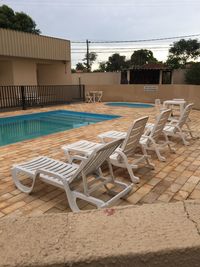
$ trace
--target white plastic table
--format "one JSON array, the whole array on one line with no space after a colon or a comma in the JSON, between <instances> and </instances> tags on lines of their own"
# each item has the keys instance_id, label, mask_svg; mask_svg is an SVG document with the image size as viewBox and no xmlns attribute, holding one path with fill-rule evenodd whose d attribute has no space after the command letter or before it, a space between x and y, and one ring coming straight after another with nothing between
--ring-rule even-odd
<instances>
[{"instance_id":1,"label":"white plastic table","mask_svg":"<svg viewBox=\"0 0 200 267\"><path fill-rule=\"evenodd\" d=\"M176 99L178 100L167 100L163 102L163 107L165 108L169 108L171 105L171 107L175 106L179 106L180 110L180 114L182 114L184 110L186 103L186 101L184 100L180 100Z\"/></svg>"}]
</instances>

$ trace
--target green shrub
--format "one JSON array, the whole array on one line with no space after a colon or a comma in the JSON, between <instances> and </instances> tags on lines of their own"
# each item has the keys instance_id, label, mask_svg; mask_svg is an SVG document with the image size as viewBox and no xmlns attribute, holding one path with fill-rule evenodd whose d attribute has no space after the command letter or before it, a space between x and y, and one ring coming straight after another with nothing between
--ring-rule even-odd
<instances>
[{"instance_id":1,"label":"green shrub","mask_svg":"<svg viewBox=\"0 0 200 267\"><path fill-rule=\"evenodd\" d=\"M185 75L185 80L187 84L189 84L200 85L200 62L196 63L193 63L191 67L187 71Z\"/></svg>"}]
</instances>

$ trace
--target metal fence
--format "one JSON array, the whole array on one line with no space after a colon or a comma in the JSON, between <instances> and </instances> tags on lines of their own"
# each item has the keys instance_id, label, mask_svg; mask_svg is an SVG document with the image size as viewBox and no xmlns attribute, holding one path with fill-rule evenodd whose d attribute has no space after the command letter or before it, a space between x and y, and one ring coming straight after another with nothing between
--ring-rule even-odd
<instances>
[{"instance_id":1,"label":"metal fence","mask_svg":"<svg viewBox=\"0 0 200 267\"><path fill-rule=\"evenodd\" d=\"M16 108L20 108L25 109L29 107L40 106L44 106L55 105L74 102L77 101L84 101L85 89L84 85L45 85L43 86L0 86L0 110Z\"/></svg>"}]
</instances>

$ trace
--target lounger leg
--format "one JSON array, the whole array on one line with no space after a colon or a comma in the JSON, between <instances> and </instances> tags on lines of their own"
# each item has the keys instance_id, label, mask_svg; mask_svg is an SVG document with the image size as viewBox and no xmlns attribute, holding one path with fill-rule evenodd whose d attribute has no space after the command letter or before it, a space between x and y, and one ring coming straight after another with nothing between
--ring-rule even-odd
<instances>
[{"instance_id":1,"label":"lounger leg","mask_svg":"<svg viewBox=\"0 0 200 267\"><path fill-rule=\"evenodd\" d=\"M160 154L160 151L156 145L155 147L155 151L157 156L160 161L166 161L166 158Z\"/></svg>"},{"instance_id":2,"label":"lounger leg","mask_svg":"<svg viewBox=\"0 0 200 267\"><path fill-rule=\"evenodd\" d=\"M151 139L152 144L152 148L150 148L148 149L154 150L157 156L160 161L166 161L166 158L161 155L160 152L160 151L157 144L155 143L153 139ZM146 151L146 148L145 149Z\"/></svg>"},{"instance_id":3,"label":"lounger leg","mask_svg":"<svg viewBox=\"0 0 200 267\"><path fill-rule=\"evenodd\" d=\"M134 183L138 183L140 182L140 178L134 175L133 170L133 168L136 169L139 167L136 165L130 165L125 154L121 151L122 152L118 151L117 152L122 158L123 162L122 166L121 166L117 164L116 165L116 166L124 168L127 168L127 170L130 176L132 182ZM114 163L113 165L115 165Z\"/></svg>"},{"instance_id":4,"label":"lounger leg","mask_svg":"<svg viewBox=\"0 0 200 267\"><path fill-rule=\"evenodd\" d=\"M70 207L73 212L79 212L80 210L76 202L76 197L77 199L75 192L71 191L71 190L67 182L67 181L64 180L63 182L65 191L66 193L68 202Z\"/></svg>"},{"instance_id":5,"label":"lounger leg","mask_svg":"<svg viewBox=\"0 0 200 267\"><path fill-rule=\"evenodd\" d=\"M192 132L188 124L189 123L185 123L186 126L190 135L192 139L196 139L195 138L192 134Z\"/></svg>"},{"instance_id":6,"label":"lounger leg","mask_svg":"<svg viewBox=\"0 0 200 267\"><path fill-rule=\"evenodd\" d=\"M176 152L175 148L171 147L172 142L170 141L169 141L168 137L165 132L163 132L166 142L167 146L168 145L170 152L175 153L176 153Z\"/></svg>"},{"instance_id":7,"label":"lounger leg","mask_svg":"<svg viewBox=\"0 0 200 267\"><path fill-rule=\"evenodd\" d=\"M108 166L109 168L109 172L112 178L113 183L115 179L115 178L112 165L110 161L111 160L107 160Z\"/></svg>"},{"instance_id":8,"label":"lounger leg","mask_svg":"<svg viewBox=\"0 0 200 267\"><path fill-rule=\"evenodd\" d=\"M117 185L121 187L126 188L127 186L126 184L115 180L115 178L111 162L109 161L111 160L106 161L108 162L110 176L111 180L110 183L115 184L113 185ZM113 190L108 188L107 184L104 185L104 186L107 191L109 195L114 196L116 196L118 193Z\"/></svg>"},{"instance_id":9,"label":"lounger leg","mask_svg":"<svg viewBox=\"0 0 200 267\"><path fill-rule=\"evenodd\" d=\"M141 145L141 147L144 157L145 155L145 159L147 163L147 164L151 169L155 169L155 165L154 164L150 162L149 157L145 148L143 148L145 147Z\"/></svg>"},{"instance_id":10,"label":"lounger leg","mask_svg":"<svg viewBox=\"0 0 200 267\"><path fill-rule=\"evenodd\" d=\"M139 183L140 182L140 178L134 175L133 170L130 165L126 162L125 161L125 165L130 176L132 182L135 183Z\"/></svg>"},{"instance_id":11,"label":"lounger leg","mask_svg":"<svg viewBox=\"0 0 200 267\"><path fill-rule=\"evenodd\" d=\"M32 192L35 184L36 179L36 175L35 177L31 177L32 179L32 183L30 187L23 185L18 178L18 173L22 172L21 171L15 168L14 167L11 171L13 180L15 184L18 189L25 193L29 193L28 194Z\"/></svg>"},{"instance_id":12,"label":"lounger leg","mask_svg":"<svg viewBox=\"0 0 200 267\"><path fill-rule=\"evenodd\" d=\"M79 212L80 210L77 204L77 199L81 199L86 201L94 205L98 208L102 207L105 203L105 202L99 199L93 197L89 195L83 194L79 192L75 191L71 191L71 190L67 181L63 180L64 188L67 196L68 202L70 207L73 212Z\"/></svg>"},{"instance_id":13,"label":"lounger leg","mask_svg":"<svg viewBox=\"0 0 200 267\"><path fill-rule=\"evenodd\" d=\"M183 134L182 129L181 131L177 133L181 138L183 142L183 144L188 146L189 145L191 144L186 140L184 133Z\"/></svg>"},{"instance_id":14,"label":"lounger leg","mask_svg":"<svg viewBox=\"0 0 200 267\"><path fill-rule=\"evenodd\" d=\"M68 150L64 150L64 152L66 156L68 163L72 163L73 160Z\"/></svg>"},{"instance_id":15,"label":"lounger leg","mask_svg":"<svg viewBox=\"0 0 200 267\"><path fill-rule=\"evenodd\" d=\"M153 139L151 139L152 145L153 146L152 149L153 151L154 149L157 156L160 161L166 161L166 158L160 154L160 150L159 150L158 146Z\"/></svg>"}]
</instances>

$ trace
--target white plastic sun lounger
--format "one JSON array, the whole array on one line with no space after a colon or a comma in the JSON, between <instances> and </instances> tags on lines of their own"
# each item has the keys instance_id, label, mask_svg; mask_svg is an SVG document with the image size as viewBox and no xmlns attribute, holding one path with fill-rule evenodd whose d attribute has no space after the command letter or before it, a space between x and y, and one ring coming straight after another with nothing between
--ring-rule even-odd
<instances>
[{"instance_id":1,"label":"white plastic sun lounger","mask_svg":"<svg viewBox=\"0 0 200 267\"><path fill-rule=\"evenodd\" d=\"M177 121L177 119L173 120L173 118L170 123L167 124L164 128L164 133L168 136L177 137L181 137L182 140L184 145L189 145L189 142L185 139L187 139L187 136L189 136L192 138L194 138L191 130L188 123L189 115L192 109L194 104L192 103L190 104L188 104L184 109L181 115Z\"/></svg>"},{"instance_id":2,"label":"white plastic sun lounger","mask_svg":"<svg viewBox=\"0 0 200 267\"><path fill-rule=\"evenodd\" d=\"M146 123L147 123L148 117L143 117L133 122L133 123L126 134L125 139L122 144L110 157L110 161L112 165L127 169L131 178L132 182L139 182L139 178L134 175L133 169L137 169L140 162L145 161L150 168L154 168L154 164L150 163L149 158L143 149L143 154L139 155L136 154L135 151L138 146L140 146L139 141L144 131ZM68 159L71 163L75 159L81 160L90 155L94 149L103 146L103 144L83 140L71 144L63 147L62 148L67 156ZM130 155L134 158L130 163L128 159ZM123 138L123 135L116 137L116 135L115 139Z\"/></svg>"},{"instance_id":3,"label":"white plastic sun lounger","mask_svg":"<svg viewBox=\"0 0 200 267\"><path fill-rule=\"evenodd\" d=\"M63 162L42 156L20 164L14 165L12 169L12 174L13 180L18 189L26 193L31 193L34 188L36 180L40 179L45 182L65 190L70 208L74 211L80 211L76 201L77 199L81 199L93 204L99 208L107 207L113 205L118 199L123 197L129 193L132 190L133 184L128 185L116 180L113 174L112 167L108 159L110 156L122 142L122 140L118 140L104 145L99 148L94 150L92 154L79 165L73 163L71 164ZM108 192L114 196L106 202L96 197L92 196L93 193L102 186L104 186ZM108 160L110 174L108 177L104 177L99 167ZM22 184L22 181L19 180L19 176L25 174L32 179L32 183L30 187ZM82 180L83 192L72 189L73 180ZM107 184L111 184L122 189L119 193L115 192L108 188ZM88 181L88 176L93 177L94 179L94 183Z\"/></svg>"},{"instance_id":4,"label":"white plastic sun lounger","mask_svg":"<svg viewBox=\"0 0 200 267\"><path fill-rule=\"evenodd\" d=\"M155 124L147 124L147 128L146 132L142 135L139 142L142 147L145 154L147 153L147 150L154 150L156 153L160 161L166 161L165 157L161 156L160 151L161 150L166 146L168 146L171 152L175 152L175 151L171 146L172 142L169 141L167 136L163 131L165 125L169 117L171 110L169 109L167 110L162 110L157 119ZM102 142L106 143L106 140L115 140L119 138L126 137L127 133L126 132L110 131L106 132L99 135L98 136ZM163 134L164 136L164 141L159 141L159 139Z\"/></svg>"}]
</instances>

